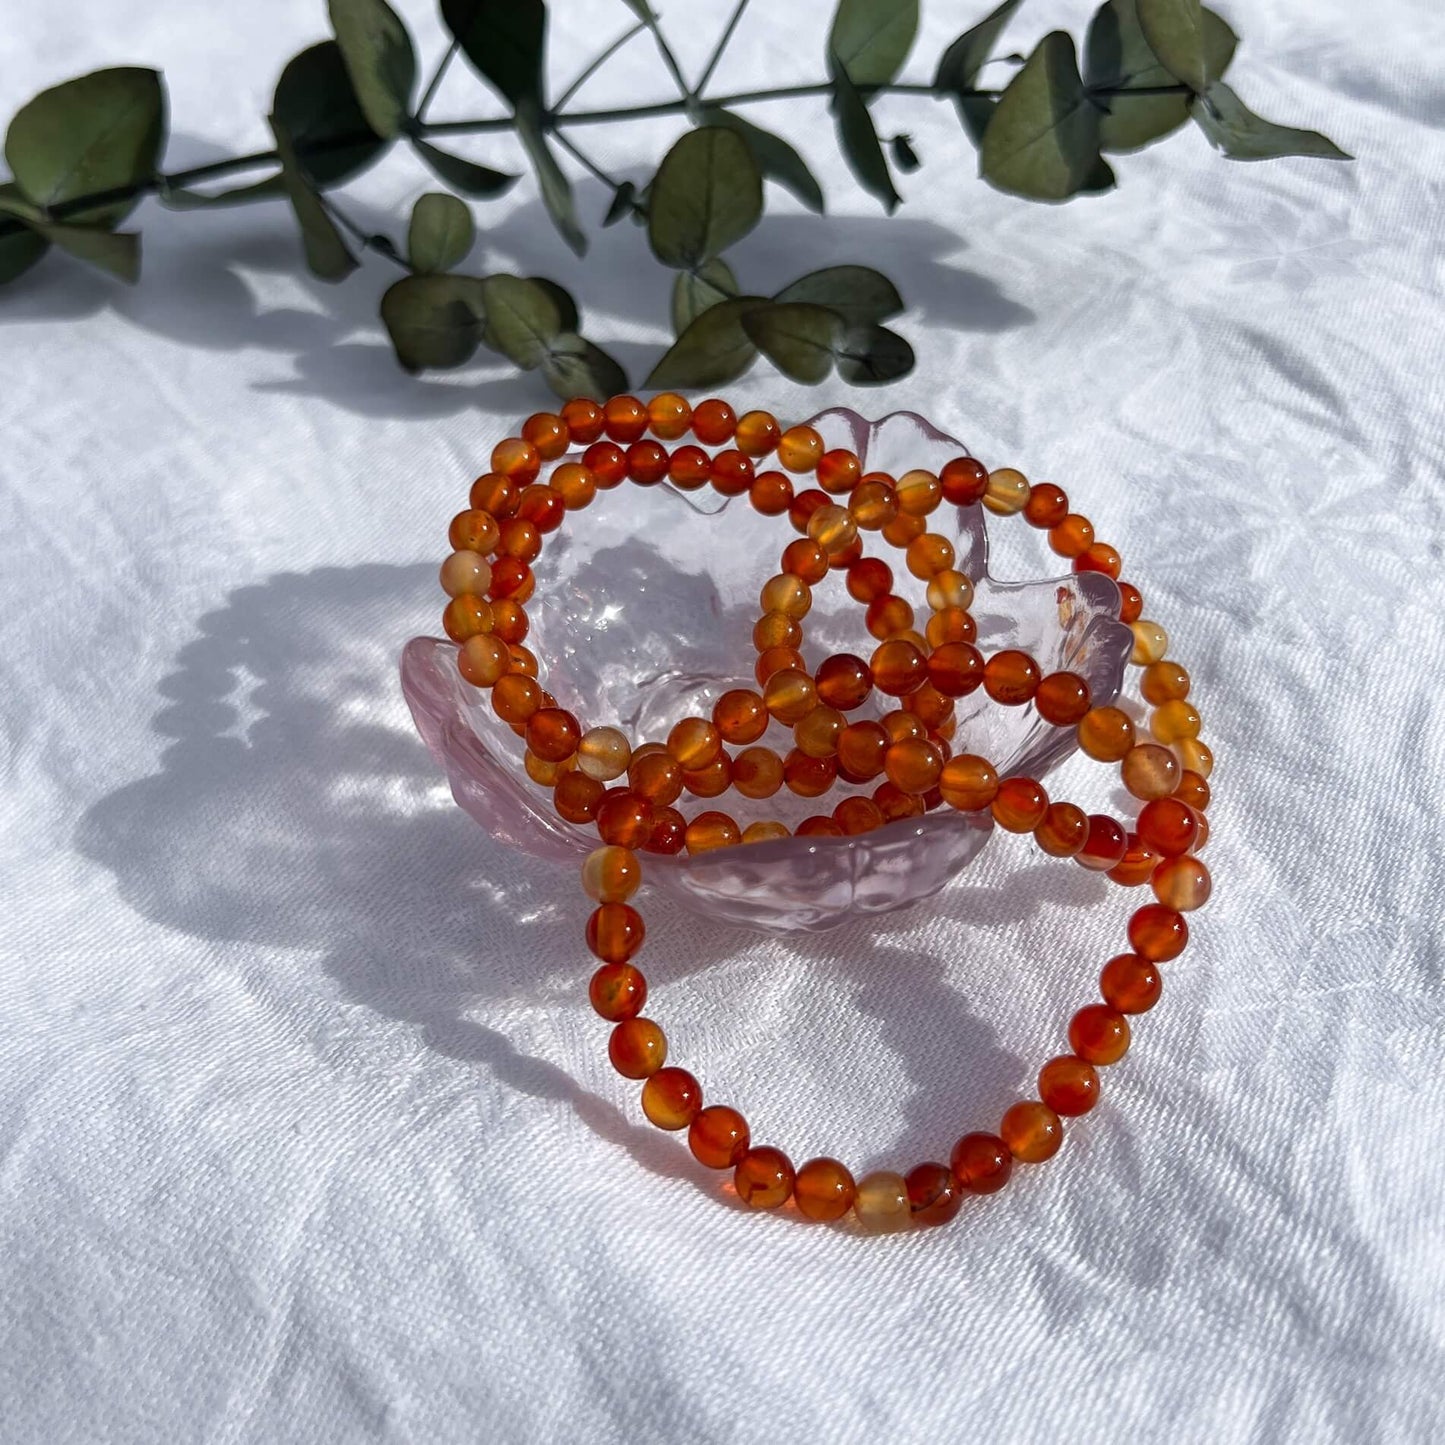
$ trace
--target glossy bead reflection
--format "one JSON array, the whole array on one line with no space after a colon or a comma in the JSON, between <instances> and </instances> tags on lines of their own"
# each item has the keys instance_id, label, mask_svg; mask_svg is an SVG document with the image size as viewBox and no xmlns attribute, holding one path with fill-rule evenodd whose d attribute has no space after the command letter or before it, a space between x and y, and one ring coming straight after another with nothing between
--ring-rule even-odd
<instances>
[{"instance_id":1,"label":"glossy bead reflection","mask_svg":"<svg viewBox=\"0 0 1445 1445\"><path fill-rule=\"evenodd\" d=\"M770 1146L759 1146L748 1149L735 1168L734 1183L738 1196L746 1204L755 1209L772 1209L782 1206L792 1194L795 1176L793 1166L785 1154Z\"/></svg>"},{"instance_id":2,"label":"glossy bead reflection","mask_svg":"<svg viewBox=\"0 0 1445 1445\"><path fill-rule=\"evenodd\" d=\"M1063 1127L1058 1114L1045 1103L1035 1100L1017 1102L1007 1110L1001 1122L999 1133L1015 1160L1026 1163L1039 1163L1053 1157L1063 1141Z\"/></svg>"},{"instance_id":3,"label":"glossy bead reflection","mask_svg":"<svg viewBox=\"0 0 1445 1445\"><path fill-rule=\"evenodd\" d=\"M850 1171L838 1160L826 1156L809 1160L797 1168L793 1190L794 1198L800 1212L809 1219L821 1222L835 1221L843 1216L852 1208L856 1190L855 1181Z\"/></svg>"},{"instance_id":4,"label":"glossy bead reflection","mask_svg":"<svg viewBox=\"0 0 1445 1445\"><path fill-rule=\"evenodd\" d=\"M723 1169L735 1167L748 1151L750 1140L749 1125L737 1110L725 1105L712 1105L702 1108L690 1125L688 1139L689 1148L698 1161L708 1168Z\"/></svg>"}]
</instances>

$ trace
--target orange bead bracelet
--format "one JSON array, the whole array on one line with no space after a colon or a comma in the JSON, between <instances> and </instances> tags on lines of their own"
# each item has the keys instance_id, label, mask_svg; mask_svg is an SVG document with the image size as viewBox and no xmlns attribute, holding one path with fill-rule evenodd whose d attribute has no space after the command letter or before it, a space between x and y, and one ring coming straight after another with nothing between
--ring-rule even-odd
<instances>
[{"instance_id":1,"label":"orange bead bracelet","mask_svg":"<svg viewBox=\"0 0 1445 1445\"><path fill-rule=\"evenodd\" d=\"M1060 1149L1065 1123L1097 1105L1101 1073L1129 1050L1132 1019L1152 1008L1161 994L1160 966L1181 954L1190 936L1185 916L1208 900L1211 874L1197 855L1207 839L1212 764L1184 668L1169 658L1165 629L1142 615L1142 594L1120 578L1120 557L1058 487L960 455L935 472L865 472L857 454L827 447L812 425L784 427L770 414L666 393L651 399L570 400L559 413L529 416L519 435L500 442L449 532L453 550L441 567L445 626L463 679L490 694L492 710L523 740L525 769L567 823L595 830L600 843L582 865L582 887L595 904L585 938L599 964L588 989L593 1010L612 1026L607 1051L618 1074L641 1083L641 1110L655 1127L683 1133L701 1165L730 1172L739 1199L760 1210L788 1206L816 1222L845 1219L879 1233L947 1221L969 1196L999 1192L1017 1164L1040 1164ZM995 1131L965 1133L947 1159L857 1178L838 1160L816 1157L796 1167L778 1148L753 1143L749 1123L731 1106L706 1103L697 1077L669 1060L665 1032L645 1014L647 981L634 962L646 939L643 918L633 905L647 853L702 853L790 836L854 836L941 808L986 813L1004 831L1031 835L1040 850L1154 895L1127 920L1128 948L1104 964L1097 1001L1082 1006L1066 1024L1067 1049L1038 1071L1038 1096L1008 1107ZM683 717L660 739L635 743L613 725L586 726L543 689L537 657L525 646L536 562L567 516L625 480L746 498L759 514L785 519L797 535L783 547L778 572L762 582L753 640L757 687L723 691L706 717ZM972 613L973 587L947 537L929 530L927 518L943 505L1022 516L1076 572L1100 571L1118 584L1120 620L1130 626L1148 737L1125 708L1094 699L1084 676L1044 669L1026 651L982 651ZM1139 811L1130 823L1052 797L1037 778L1001 775L987 758L962 749L955 702L977 692L999 708L1031 708L1096 761L1113 764ZM803 650L814 589L836 572L861 610L867 646L808 665ZM793 826L762 816L743 823L712 803L732 790L749 802L783 793L820 799L836 788L858 790ZM925 586L926 620L897 591L889 562L864 552L868 532L898 553L902 567ZM877 718L854 716L868 701L886 706ZM772 730L787 736L781 749L765 742ZM689 796L704 803L689 815L680 807Z\"/></svg>"}]
</instances>

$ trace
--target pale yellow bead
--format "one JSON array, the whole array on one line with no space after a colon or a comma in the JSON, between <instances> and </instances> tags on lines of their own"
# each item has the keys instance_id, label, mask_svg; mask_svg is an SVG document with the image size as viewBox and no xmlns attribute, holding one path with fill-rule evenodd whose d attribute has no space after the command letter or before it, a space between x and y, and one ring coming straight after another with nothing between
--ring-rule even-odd
<instances>
[{"instance_id":1,"label":"pale yellow bead","mask_svg":"<svg viewBox=\"0 0 1445 1445\"><path fill-rule=\"evenodd\" d=\"M1149 619L1141 619L1130 624L1134 639L1130 662L1138 666L1146 666L1164 659L1168 646L1168 634L1161 625Z\"/></svg>"},{"instance_id":2,"label":"pale yellow bead","mask_svg":"<svg viewBox=\"0 0 1445 1445\"><path fill-rule=\"evenodd\" d=\"M744 844L763 842L790 837L790 829L783 823L773 820L759 820L751 823L743 830L742 839Z\"/></svg>"},{"instance_id":3,"label":"pale yellow bead","mask_svg":"<svg viewBox=\"0 0 1445 1445\"><path fill-rule=\"evenodd\" d=\"M1133 746L1121 761L1121 776L1126 788L1134 797L1145 800L1168 796L1177 787L1182 771L1179 762L1169 749L1156 743L1144 743Z\"/></svg>"},{"instance_id":4,"label":"pale yellow bead","mask_svg":"<svg viewBox=\"0 0 1445 1445\"><path fill-rule=\"evenodd\" d=\"M760 593L760 606L764 613L779 612L798 621L806 616L811 607L812 596L810 586L799 577L785 572L771 577L763 586Z\"/></svg>"},{"instance_id":5,"label":"pale yellow bead","mask_svg":"<svg viewBox=\"0 0 1445 1445\"><path fill-rule=\"evenodd\" d=\"M931 578L927 586L926 599L930 608L936 612L950 608L969 609L974 599L974 588L970 579L963 573L955 569L949 569L937 573Z\"/></svg>"},{"instance_id":6,"label":"pale yellow bead","mask_svg":"<svg viewBox=\"0 0 1445 1445\"><path fill-rule=\"evenodd\" d=\"M907 1228L911 1222L911 1212L904 1177L891 1171L876 1171L865 1176L857 1181L854 1209L859 1223L872 1232L896 1232Z\"/></svg>"},{"instance_id":7,"label":"pale yellow bead","mask_svg":"<svg viewBox=\"0 0 1445 1445\"><path fill-rule=\"evenodd\" d=\"M990 472L983 502L984 506L992 512L1002 515L1012 515L1022 510L1027 503L1030 489L1027 478L1016 469L1004 467Z\"/></svg>"},{"instance_id":8,"label":"pale yellow bead","mask_svg":"<svg viewBox=\"0 0 1445 1445\"><path fill-rule=\"evenodd\" d=\"M942 496L942 487L937 475L924 469L914 469L905 473L896 480L895 489L899 510L906 516L921 518L936 508Z\"/></svg>"},{"instance_id":9,"label":"pale yellow bead","mask_svg":"<svg viewBox=\"0 0 1445 1445\"><path fill-rule=\"evenodd\" d=\"M1184 768L1193 771L1208 780L1214 765L1212 750L1196 737L1183 739L1174 745L1175 751Z\"/></svg>"},{"instance_id":10,"label":"pale yellow bead","mask_svg":"<svg viewBox=\"0 0 1445 1445\"><path fill-rule=\"evenodd\" d=\"M857 525L847 508L836 505L825 505L820 507L810 516L807 526L808 536L832 558L853 544L857 536Z\"/></svg>"},{"instance_id":11,"label":"pale yellow bead","mask_svg":"<svg viewBox=\"0 0 1445 1445\"><path fill-rule=\"evenodd\" d=\"M632 759L630 744L625 735L616 728L603 726L589 729L580 739L576 752L577 763L582 772L597 781L610 782L625 773Z\"/></svg>"},{"instance_id":12,"label":"pale yellow bead","mask_svg":"<svg viewBox=\"0 0 1445 1445\"><path fill-rule=\"evenodd\" d=\"M481 554L471 551L459 550L450 554L443 563L440 570L440 582L443 589L451 597L467 594L484 595L491 583L492 571L490 563Z\"/></svg>"},{"instance_id":13,"label":"pale yellow bead","mask_svg":"<svg viewBox=\"0 0 1445 1445\"><path fill-rule=\"evenodd\" d=\"M477 634L462 644L458 657L459 670L466 679L477 687L490 687L510 671L512 659L508 647L492 634Z\"/></svg>"},{"instance_id":14,"label":"pale yellow bead","mask_svg":"<svg viewBox=\"0 0 1445 1445\"><path fill-rule=\"evenodd\" d=\"M1172 744L1197 737L1201 726L1200 714L1186 699L1177 699L1164 703L1153 711L1150 720L1150 729L1154 737L1161 743Z\"/></svg>"},{"instance_id":15,"label":"pale yellow bead","mask_svg":"<svg viewBox=\"0 0 1445 1445\"><path fill-rule=\"evenodd\" d=\"M592 851L584 861L581 872L582 886L589 897L598 902L624 902L630 898L640 884L642 876L641 864L635 853L623 846L605 845Z\"/></svg>"}]
</instances>

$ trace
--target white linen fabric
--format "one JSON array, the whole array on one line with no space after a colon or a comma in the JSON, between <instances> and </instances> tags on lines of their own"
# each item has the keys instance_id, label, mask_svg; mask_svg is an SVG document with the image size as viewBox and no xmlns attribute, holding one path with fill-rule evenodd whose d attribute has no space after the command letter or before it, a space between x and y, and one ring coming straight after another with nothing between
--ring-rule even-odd
<instances>
[{"instance_id":1,"label":"white linen fabric","mask_svg":"<svg viewBox=\"0 0 1445 1445\"><path fill-rule=\"evenodd\" d=\"M828 261L880 261L905 291L918 371L879 393L793 387L762 366L728 393L797 418L830 403L925 410L983 457L1062 482L1117 546L1192 673L1218 762L1209 857L1218 890L1155 1012L1060 1155L939 1231L876 1240L740 1210L611 1073L585 996L584 899L573 876L498 850L453 804L405 716L394 668L404 638L435 629L443 529L493 440L546 400L537 382L490 366L408 380L392 362L374 312L392 271L376 257L341 287L309 280L281 206L181 215L143 206L147 275L133 291L55 257L3 295L0 532L5 537L0 955L0 1433L10 1442L963 1440L1422 1441L1445 1439L1445 1156L1440 1147L1445 806L1442 210L1445 14L1433 0L1298 3L1220 4L1243 34L1235 84L1266 115L1325 128L1357 161L1228 165L1192 131L1119 165L1118 193L1053 208L985 188L947 104L883 100L881 130L910 132L926 163L888 220L841 168L821 102L766 109L825 179L832 215L805 216L784 195L734 259L762 291ZM809 940L771 938L653 906L645 961L676 1056L796 1159L832 1152L865 1169L935 1158L1024 1092L1120 939L1129 902L1104 881L997 838L965 877L929 903ZM9 10L0 38L6 114L43 86L105 63L157 63L169 76L175 166L264 146L268 91L283 60L326 32L321 2L185 7L63 0ZM597 234L585 263L564 250L526 183L485 209L473 266L551 275L578 291L588 328L640 378L665 335L668 278L627 224ZM820 76L827 6L811 1L749 12L715 84L724 91ZM559 83L632 19L625 4L558 2L551 25ZM400 153L347 189L359 217L394 232L428 178ZM668 97L666 74L642 36L587 88L596 106ZM669 119L589 133L601 163L641 178L677 128ZM730 7L678 3L665 18L695 74ZM986 7L929 4L910 78ZM1021 49L1058 24L1082 34L1089 6L1036 0L1009 35ZM488 101L459 65L434 114L475 114ZM444 40L421 0L403 7L430 61ZM468 153L520 166L505 138ZM607 197L578 177L589 220ZM1086 767L1076 795L1106 799Z\"/></svg>"}]
</instances>

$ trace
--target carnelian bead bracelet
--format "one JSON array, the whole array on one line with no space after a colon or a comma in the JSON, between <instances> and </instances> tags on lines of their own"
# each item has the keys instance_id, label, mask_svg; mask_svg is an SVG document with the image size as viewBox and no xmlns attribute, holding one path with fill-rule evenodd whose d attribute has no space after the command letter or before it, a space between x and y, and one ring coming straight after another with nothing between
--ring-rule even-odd
<instances>
[{"instance_id":1,"label":"carnelian bead bracelet","mask_svg":"<svg viewBox=\"0 0 1445 1445\"><path fill-rule=\"evenodd\" d=\"M566 402L559 414L537 413L497 446L448 533L453 550L442 565L443 622L465 681L490 693L492 709L524 742L524 768L566 822L595 830L601 843L582 864L582 886L595 907L586 924L586 944L599 963L588 988L593 1010L611 1026L607 1053L618 1074L641 1083L641 1110L655 1127L683 1133L701 1165L730 1172L738 1198L758 1210L791 1205L811 1221L854 1220L879 1233L951 1220L968 1196L995 1194L1009 1182L1015 1163L1040 1164L1060 1149L1065 1122L1096 1107L1105 1070L1129 1050L1131 1021L1159 1001L1162 965L1180 956L1190 936L1185 916L1209 899L1211 875L1197 855L1207 839L1212 752L1201 740L1188 671L1169 658L1165 628L1143 616L1142 593L1120 577L1120 557L1058 487L960 455L938 471L866 472L853 452L829 448L811 425L784 427L770 413L665 393L645 402L632 396ZM777 1147L754 1143L748 1121L729 1105L706 1103L698 1078L669 1059L666 1034L645 1012L648 984L634 961L645 941L645 922L631 901L643 880L642 854L700 853L790 836L850 837L943 807L988 814L1002 830L1032 836L1039 849L1154 895L1127 920L1128 948L1103 965L1098 999L1075 1012L1065 1028L1068 1049L1039 1069L1036 1097L1013 1103L993 1131L967 1132L946 1160L855 1177L841 1161L821 1156L796 1165ZM538 658L525 646L535 563L566 517L624 481L745 497L756 512L786 520L798 535L783 547L779 571L762 583L753 635L756 687L724 691L707 717L683 717L662 740L634 742L613 725L586 726L542 688ZM1067 671L1048 672L1017 648L983 653L971 611L974 581L957 568L954 544L927 524L942 505L1022 516L1076 572L1100 571L1116 582L1149 724L1146 738L1129 710L1093 700L1087 679ZM1045 724L1070 730L1087 757L1111 765L1139 809L1131 823L1051 797L1037 778L1000 775L989 759L958 749L955 701L981 690L994 706L1033 709ZM813 589L836 572L861 608L869 646L808 666L802 651ZM783 791L819 799L838 786L860 789L794 827L764 817L742 824L711 802L731 791L756 802ZM921 624L885 559L864 555L864 533L875 532L924 587L929 615ZM885 708L876 719L852 716L871 699ZM763 741L773 728L790 737L783 751ZM705 803L689 817L680 809L686 795Z\"/></svg>"}]
</instances>

